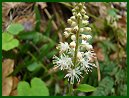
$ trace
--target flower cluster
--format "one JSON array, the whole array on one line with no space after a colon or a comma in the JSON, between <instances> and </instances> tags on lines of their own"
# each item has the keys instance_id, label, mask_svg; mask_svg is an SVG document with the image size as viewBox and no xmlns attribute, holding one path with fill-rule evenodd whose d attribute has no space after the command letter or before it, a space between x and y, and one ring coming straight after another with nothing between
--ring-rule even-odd
<instances>
[{"instance_id":1,"label":"flower cluster","mask_svg":"<svg viewBox=\"0 0 129 98\"><path fill-rule=\"evenodd\" d=\"M93 71L92 70L93 65L95 67L97 66L91 62L93 57L95 57L95 53L93 52L93 48L91 44L88 42L92 37L92 36L88 34L84 34L84 32L91 32L91 28L88 26L89 22L88 20L89 18L86 14L85 9L87 8L83 5L86 3L77 3L74 5L75 7L76 8L72 9L73 16L70 17L70 19L68 19L68 23L70 26L69 28L65 28L64 35L66 38L70 37L72 41L70 43L64 42L65 43L61 42L60 43L57 47L57 48L59 51L60 56L59 57L55 56L53 58L53 64L61 70L65 70L67 71L67 75L66 73L65 78L68 78L68 82L69 80L71 84L74 84L75 78L77 82L80 82L80 77L83 77L82 74L87 73L87 75L89 71Z\"/></svg>"}]
</instances>

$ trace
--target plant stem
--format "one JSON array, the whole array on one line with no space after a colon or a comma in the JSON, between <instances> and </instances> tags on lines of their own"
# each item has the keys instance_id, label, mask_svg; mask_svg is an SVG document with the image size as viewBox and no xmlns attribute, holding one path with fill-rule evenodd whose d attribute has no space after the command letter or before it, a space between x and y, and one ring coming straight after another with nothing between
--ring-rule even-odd
<instances>
[{"instance_id":1,"label":"plant stem","mask_svg":"<svg viewBox=\"0 0 129 98\"><path fill-rule=\"evenodd\" d=\"M78 26L78 31L76 33L76 44L74 56L74 62L73 60L74 66L75 69L77 58L78 49L79 43L79 39L80 27L80 19L78 17L77 21L78 20L77 22ZM73 94L73 84L70 84L69 91L69 95L72 96Z\"/></svg>"},{"instance_id":2,"label":"plant stem","mask_svg":"<svg viewBox=\"0 0 129 98\"><path fill-rule=\"evenodd\" d=\"M78 17L78 31L76 33L76 44L74 57L74 68L76 66L77 54L78 52L79 40L80 27L80 19Z\"/></svg>"},{"instance_id":3,"label":"plant stem","mask_svg":"<svg viewBox=\"0 0 129 98\"><path fill-rule=\"evenodd\" d=\"M69 96L73 96L73 84L70 84L69 89Z\"/></svg>"}]
</instances>

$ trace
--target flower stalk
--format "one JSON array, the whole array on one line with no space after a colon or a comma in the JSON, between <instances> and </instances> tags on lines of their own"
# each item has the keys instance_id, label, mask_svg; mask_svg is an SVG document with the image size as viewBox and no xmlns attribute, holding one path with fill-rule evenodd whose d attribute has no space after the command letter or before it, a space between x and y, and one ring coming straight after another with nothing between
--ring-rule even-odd
<instances>
[{"instance_id":1,"label":"flower stalk","mask_svg":"<svg viewBox=\"0 0 129 98\"><path fill-rule=\"evenodd\" d=\"M74 66L76 66L77 55L78 51L79 42L79 38L80 28L79 23L80 25L80 19L78 17L78 21L77 25L78 23L78 28L79 28L77 33L76 34L76 45L75 49L74 62Z\"/></svg>"},{"instance_id":2,"label":"flower stalk","mask_svg":"<svg viewBox=\"0 0 129 98\"><path fill-rule=\"evenodd\" d=\"M73 96L73 84L70 84L69 90L69 94L67 95L72 96Z\"/></svg>"}]
</instances>

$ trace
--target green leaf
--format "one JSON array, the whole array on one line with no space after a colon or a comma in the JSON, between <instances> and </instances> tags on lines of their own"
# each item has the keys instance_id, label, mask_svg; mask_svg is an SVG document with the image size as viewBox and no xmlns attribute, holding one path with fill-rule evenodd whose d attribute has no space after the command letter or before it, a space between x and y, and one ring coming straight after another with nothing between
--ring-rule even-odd
<instances>
[{"instance_id":1,"label":"green leaf","mask_svg":"<svg viewBox=\"0 0 129 98\"><path fill-rule=\"evenodd\" d=\"M20 32L24 30L24 28L22 24L17 24L16 23L9 25L9 27L7 29L8 32L14 35L16 35L20 33Z\"/></svg>"},{"instance_id":2,"label":"green leaf","mask_svg":"<svg viewBox=\"0 0 129 98\"><path fill-rule=\"evenodd\" d=\"M30 71L34 71L39 68L41 67L39 63L35 62L31 63L31 64L27 66L27 69Z\"/></svg>"},{"instance_id":3,"label":"green leaf","mask_svg":"<svg viewBox=\"0 0 129 98\"><path fill-rule=\"evenodd\" d=\"M91 92L96 90L96 88L87 84L80 84L76 90L78 90L82 92Z\"/></svg>"},{"instance_id":4,"label":"green leaf","mask_svg":"<svg viewBox=\"0 0 129 98\"><path fill-rule=\"evenodd\" d=\"M108 94L110 94L114 84L114 80L110 77L108 76L101 80L100 84L99 82L99 85L93 93L92 95L95 96L108 96Z\"/></svg>"},{"instance_id":5,"label":"green leaf","mask_svg":"<svg viewBox=\"0 0 129 98\"><path fill-rule=\"evenodd\" d=\"M108 14L111 16L116 17L117 16L117 12L118 10L113 8L109 10L108 9Z\"/></svg>"},{"instance_id":6,"label":"green leaf","mask_svg":"<svg viewBox=\"0 0 129 98\"><path fill-rule=\"evenodd\" d=\"M13 39L13 35L10 34L6 32L3 32L2 35L2 40L7 42Z\"/></svg>"},{"instance_id":7,"label":"green leaf","mask_svg":"<svg viewBox=\"0 0 129 98\"><path fill-rule=\"evenodd\" d=\"M18 47L19 43L20 42L16 39L14 39L12 35L8 33L2 33L2 50L8 51L16 47Z\"/></svg>"},{"instance_id":8,"label":"green leaf","mask_svg":"<svg viewBox=\"0 0 129 98\"><path fill-rule=\"evenodd\" d=\"M37 32L24 32L26 33L22 33L18 35L19 39L24 40L31 40L36 43L40 41L41 40L43 40L43 37L41 33Z\"/></svg>"},{"instance_id":9,"label":"green leaf","mask_svg":"<svg viewBox=\"0 0 129 98\"><path fill-rule=\"evenodd\" d=\"M27 82L23 81L21 82L19 82L18 87L18 95L21 96L25 95L29 95L27 91L31 90L30 89L30 86Z\"/></svg>"},{"instance_id":10,"label":"green leaf","mask_svg":"<svg viewBox=\"0 0 129 98\"><path fill-rule=\"evenodd\" d=\"M18 86L18 90L17 88L18 91L18 95L21 96L49 96L49 92L48 89L45 84L41 79L37 78L33 78L31 81L31 86L26 82L24 81L19 83Z\"/></svg>"}]
</instances>

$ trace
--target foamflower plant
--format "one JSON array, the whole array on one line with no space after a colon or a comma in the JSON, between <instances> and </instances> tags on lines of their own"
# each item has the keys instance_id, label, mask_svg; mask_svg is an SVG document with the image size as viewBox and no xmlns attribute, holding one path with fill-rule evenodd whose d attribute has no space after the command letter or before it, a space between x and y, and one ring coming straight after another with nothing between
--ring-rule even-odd
<instances>
[{"instance_id":1,"label":"foamflower plant","mask_svg":"<svg viewBox=\"0 0 129 98\"><path fill-rule=\"evenodd\" d=\"M95 53L94 53L92 45L88 42L92 37L90 34L91 30L92 29L88 26L89 24L89 20L88 22L89 17L86 14L86 8L84 5L85 3L84 2L80 3L75 3L74 7L72 10L73 17L72 15L67 21L70 26L67 28L65 28L64 35L67 38L71 38L71 42L70 43L66 42L60 42L60 43L57 47L57 48L59 51L59 57L55 56L53 57L53 61L54 67L58 68L63 71L65 71L68 73L63 77L67 79L70 85L69 90L70 93L74 92L73 91L73 84L78 83L80 83L81 78L83 78L85 73L88 74L88 72L92 72L92 68L97 66L95 64L91 62L94 57L95 57ZM84 32L89 32L88 34L84 34Z\"/></svg>"}]
</instances>

